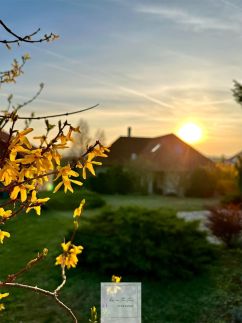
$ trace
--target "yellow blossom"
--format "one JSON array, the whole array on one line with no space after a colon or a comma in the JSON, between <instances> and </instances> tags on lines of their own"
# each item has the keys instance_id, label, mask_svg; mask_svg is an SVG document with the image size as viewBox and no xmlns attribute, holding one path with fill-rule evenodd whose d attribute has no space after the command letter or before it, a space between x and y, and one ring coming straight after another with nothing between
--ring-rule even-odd
<instances>
[{"instance_id":1,"label":"yellow blossom","mask_svg":"<svg viewBox=\"0 0 242 323\"><path fill-rule=\"evenodd\" d=\"M121 281L122 277L120 276L112 275L112 282L117 283L119 283Z\"/></svg>"},{"instance_id":2,"label":"yellow blossom","mask_svg":"<svg viewBox=\"0 0 242 323\"><path fill-rule=\"evenodd\" d=\"M0 293L0 301L3 297L4 298L9 296L9 293Z\"/></svg>"},{"instance_id":3,"label":"yellow blossom","mask_svg":"<svg viewBox=\"0 0 242 323\"><path fill-rule=\"evenodd\" d=\"M69 269L72 267L76 267L78 260L77 255L81 253L82 253L83 247L81 246L76 246L69 241L69 242L61 244L63 251L63 253L57 257L56 258L56 265L67 266L68 270Z\"/></svg>"},{"instance_id":4,"label":"yellow blossom","mask_svg":"<svg viewBox=\"0 0 242 323\"><path fill-rule=\"evenodd\" d=\"M41 213L41 204L47 202L50 198L46 197L48 198L37 199L36 195L36 191L34 189L32 192L31 202L29 206L26 210L26 214L27 213L32 209L34 209L35 210L37 215L40 215Z\"/></svg>"},{"instance_id":5,"label":"yellow blossom","mask_svg":"<svg viewBox=\"0 0 242 323\"><path fill-rule=\"evenodd\" d=\"M9 147L9 151L11 151L14 146L19 143L24 144L30 149L31 149L32 145L31 145L26 137L27 134L33 131L33 128L28 128L20 132L18 132L18 133L11 141Z\"/></svg>"},{"instance_id":6,"label":"yellow blossom","mask_svg":"<svg viewBox=\"0 0 242 323\"><path fill-rule=\"evenodd\" d=\"M23 202L27 200L27 190L25 186L23 185L19 185L15 186L10 195L10 198L13 200L17 199L17 198L20 192L21 199L21 202Z\"/></svg>"},{"instance_id":7,"label":"yellow blossom","mask_svg":"<svg viewBox=\"0 0 242 323\"><path fill-rule=\"evenodd\" d=\"M0 217L7 218L11 216L12 214L12 210L6 210L6 211L2 208L0 208Z\"/></svg>"},{"instance_id":8,"label":"yellow blossom","mask_svg":"<svg viewBox=\"0 0 242 323\"><path fill-rule=\"evenodd\" d=\"M10 233L9 232L3 231L0 229L0 243L4 244L3 243L3 241L5 237L9 238L10 237Z\"/></svg>"},{"instance_id":9,"label":"yellow blossom","mask_svg":"<svg viewBox=\"0 0 242 323\"><path fill-rule=\"evenodd\" d=\"M9 296L9 293L0 293L0 300ZM4 310L5 308L4 304L2 303L0 303L0 311Z\"/></svg>"},{"instance_id":10,"label":"yellow blossom","mask_svg":"<svg viewBox=\"0 0 242 323\"><path fill-rule=\"evenodd\" d=\"M74 211L73 217L80 217L81 214L84 206L85 204L85 199L82 199L82 200L78 208L77 207Z\"/></svg>"},{"instance_id":11,"label":"yellow blossom","mask_svg":"<svg viewBox=\"0 0 242 323\"><path fill-rule=\"evenodd\" d=\"M110 149L101 145L97 148L97 147L94 148L90 154L91 154L95 157L101 157L105 158L109 156L104 152L110 152Z\"/></svg>"},{"instance_id":12,"label":"yellow blossom","mask_svg":"<svg viewBox=\"0 0 242 323\"><path fill-rule=\"evenodd\" d=\"M80 186L84 185L83 184L82 182L68 178L72 176L77 177L79 176L79 174L71 169L70 165L68 164L67 166L61 167L57 167L58 171L58 174L56 178L54 179L56 180L60 177L62 177L62 181L59 183L58 183L53 192L56 193L64 183L64 191L66 194L67 190L68 190L72 192L73 194L73 189L71 185L71 182Z\"/></svg>"},{"instance_id":13,"label":"yellow blossom","mask_svg":"<svg viewBox=\"0 0 242 323\"><path fill-rule=\"evenodd\" d=\"M6 161L5 164L1 170L0 168L0 181L6 186L12 183L12 181L13 181L17 180L18 176L18 173L19 167L16 162Z\"/></svg>"},{"instance_id":14,"label":"yellow blossom","mask_svg":"<svg viewBox=\"0 0 242 323\"><path fill-rule=\"evenodd\" d=\"M95 176L95 172L93 167L93 163L95 165L102 165L102 163L100 162L95 161L91 160L95 157L92 153L89 153L88 156L87 160L85 162L83 166L80 162L78 163L77 163L76 167L78 168L82 168L82 173L83 179L86 179L86 169L88 169L91 174Z\"/></svg>"}]
</instances>

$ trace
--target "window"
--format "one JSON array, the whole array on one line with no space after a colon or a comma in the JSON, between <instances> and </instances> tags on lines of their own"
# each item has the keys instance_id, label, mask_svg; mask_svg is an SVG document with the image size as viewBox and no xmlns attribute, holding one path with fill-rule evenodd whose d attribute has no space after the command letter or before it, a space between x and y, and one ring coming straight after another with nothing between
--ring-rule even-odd
<instances>
[{"instance_id":1,"label":"window","mask_svg":"<svg viewBox=\"0 0 242 323\"><path fill-rule=\"evenodd\" d=\"M156 152L161 146L162 145L158 144L154 146L151 150L152 153Z\"/></svg>"}]
</instances>

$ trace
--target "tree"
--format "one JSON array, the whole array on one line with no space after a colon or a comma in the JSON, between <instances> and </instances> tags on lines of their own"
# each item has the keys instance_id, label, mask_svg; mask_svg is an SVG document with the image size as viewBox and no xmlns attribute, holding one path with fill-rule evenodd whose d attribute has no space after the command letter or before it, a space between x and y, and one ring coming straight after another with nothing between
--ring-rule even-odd
<instances>
[{"instance_id":1,"label":"tree","mask_svg":"<svg viewBox=\"0 0 242 323\"><path fill-rule=\"evenodd\" d=\"M6 223L24 212L28 213L34 211L37 215L41 214L42 206L48 201L50 197L39 198L38 193L40 186L49 181L49 175L54 175L57 183L54 193L63 188L65 192L73 192L72 184L82 186L87 171L96 174L92 165L100 163L94 161L96 157L107 157L106 152L109 150L98 141L88 146L77 161L61 166L62 152L73 139L73 134L80 133L79 127L74 127L67 121L50 124L49 120L57 117L80 113L95 107L90 107L69 113L44 116L25 116L21 115L21 109L35 99L43 89L42 84L39 91L29 100L16 106L12 105L12 94L8 99L8 106L0 116L0 132L10 128L0 153L0 192L7 192L9 196L6 202L0 204L0 243L5 244L10 237L10 232L3 230ZM0 282L0 300L4 299L10 294L2 290L16 287L29 290L51 298L66 311L73 321L77 322L76 316L71 309L60 300L60 292L66 282L66 270L76 266L78 261L77 255L82 254L83 246L74 244L75 234L78 228L81 214L85 204L85 200L78 202L73 214L73 233L71 239L61 243L61 253L56 258L56 265L60 265L62 281L53 292L23 283L18 283L17 279L45 258L48 252L46 248L40 252L17 272L8 275L6 279ZM12 44L34 43L54 40L59 37L53 33L34 40L33 38L39 31L39 29L25 36L19 36L0 20L0 25L14 38L6 40L0 40L10 50ZM21 63L14 59L12 66L8 71L0 72L0 83L13 83L23 73L22 68L30 57L26 54L21 57ZM32 119L45 120L46 131L43 135L35 138L38 144L32 145L27 137L34 129L30 127ZM18 120L26 120L26 129L18 129ZM97 322L96 310L93 306L90 322ZM4 309L4 303L0 303L0 311ZM78 173L75 169L82 169L82 174Z\"/></svg>"},{"instance_id":2,"label":"tree","mask_svg":"<svg viewBox=\"0 0 242 323\"><path fill-rule=\"evenodd\" d=\"M90 145L91 141L90 132L88 123L84 119L80 119L77 126L79 127L80 131L80 132L74 134L73 141L70 153L72 157L79 157L87 148Z\"/></svg>"},{"instance_id":3,"label":"tree","mask_svg":"<svg viewBox=\"0 0 242 323\"><path fill-rule=\"evenodd\" d=\"M91 143L94 142L98 141L105 145L106 139L104 130L100 129L97 130L93 138L91 137L90 133L90 129L89 125L87 121L83 119L80 119L77 125L78 128L79 126L80 132L74 134L73 139L73 140L70 152L70 156L73 157L77 158L83 154Z\"/></svg>"},{"instance_id":4,"label":"tree","mask_svg":"<svg viewBox=\"0 0 242 323\"><path fill-rule=\"evenodd\" d=\"M241 105L242 105L242 86L238 81L234 80L233 83L232 93L234 97L235 101Z\"/></svg>"},{"instance_id":5,"label":"tree","mask_svg":"<svg viewBox=\"0 0 242 323\"><path fill-rule=\"evenodd\" d=\"M104 130L102 129L97 129L96 133L95 134L93 139L95 139L92 141L100 140L98 141L102 142L103 145L106 145L106 135Z\"/></svg>"},{"instance_id":6,"label":"tree","mask_svg":"<svg viewBox=\"0 0 242 323\"><path fill-rule=\"evenodd\" d=\"M241 196L242 196L242 156L238 156L236 164L236 168L238 173L238 184Z\"/></svg>"},{"instance_id":7,"label":"tree","mask_svg":"<svg viewBox=\"0 0 242 323\"><path fill-rule=\"evenodd\" d=\"M236 102L242 106L242 86L238 81L234 80L234 84L232 90L232 92ZM239 155L236 164L236 168L238 172L238 183L240 191L241 196L242 194L242 157L240 156Z\"/></svg>"}]
</instances>

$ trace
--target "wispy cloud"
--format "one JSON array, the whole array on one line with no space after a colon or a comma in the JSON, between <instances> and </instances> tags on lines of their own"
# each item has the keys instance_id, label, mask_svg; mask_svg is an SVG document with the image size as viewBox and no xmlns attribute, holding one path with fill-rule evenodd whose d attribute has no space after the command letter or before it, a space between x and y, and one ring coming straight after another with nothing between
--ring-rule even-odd
<instances>
[{"instance_id":1,"label":"wispy cloud","mask_svg":"<svg viewBox=\"0 0 242 323\"><path fill-rule=\"evenodd\" d=\"M156 98L141 91L135 90L137 89L128 88L119 84L112 83L106 82L108 81L101 80L92 76L86 75L72 69L63 67L53 64L47 64L49 67L65 72L73 74L79 76L84 76L89 79L97 82L102 85L105 85L109 87L118 89L119 91L131 94L131 95L145 99L145 100L156 104L162 107L163 108L167 108L171 109L175 108L174 106L167 103ZM169 111L170 114L173 111Z\"/></svg>"},{"instance_id":2,"label":"wispy cloud","mask_svg":"<svg viewBox=\"0 0 242 323\"><path fill-rule=\"evenodd\" d=\"M199 16L191 13L180 8L168 7L163 6L145 5L139 5L135 10L140 13L152 15L168 20L176 24L182 25L186 27L193 28L194 31L217 30L224 31L238 31L239 25L235 22L229 21L225 21L221 19L218 19L205 16Z\"/></svg>"},{"instance_id":3,"label":"wispy cloud","mask_svg":"<svg viewBox=\"0 0 242 323\"><path fill-rule=\"evenodd\" d=\"M225 0L220 0L222 3L234 9L239 10L237 9L241 10L242 8L242 7L241 7L237 5L231 1Z\"/></svg>"}]
</instances>

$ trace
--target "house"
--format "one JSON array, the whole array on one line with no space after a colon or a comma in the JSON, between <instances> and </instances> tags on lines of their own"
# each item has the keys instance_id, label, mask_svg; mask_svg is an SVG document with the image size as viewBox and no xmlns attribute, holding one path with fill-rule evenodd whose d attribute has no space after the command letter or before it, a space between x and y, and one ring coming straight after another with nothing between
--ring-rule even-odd
<instances>
[{"instance_id":1,"label":"house","mask_svg":"<svg viewBox=\"0 0 242 323\"><path fill-rule=\"evenodd\" d=\"M226 164L227 163L235 165L237 162L239 157L242 158L242 151L240 151L240 152L230 158L226 160Z\"/></svg>"},{"instance_id":2,"label":"house","mask_svg":"<svg viewBox=\"0 0 242 323\"><path fill-rule=\"evenodd\" d=\"M106 159L105 166L113 166L117 165L127 167L132 165L139 169L141 174L140 180L146 183L148 193L159 192L166 195L183 195L185 192L185 187L187 180L194 169L201 167L214 167L214 163L209 159L179 138L174 134L170 134L154 138L140 137L132 137L130 131L128 137L120 137L111 145L109 157Z\"/></svg>"}]
</instances>

